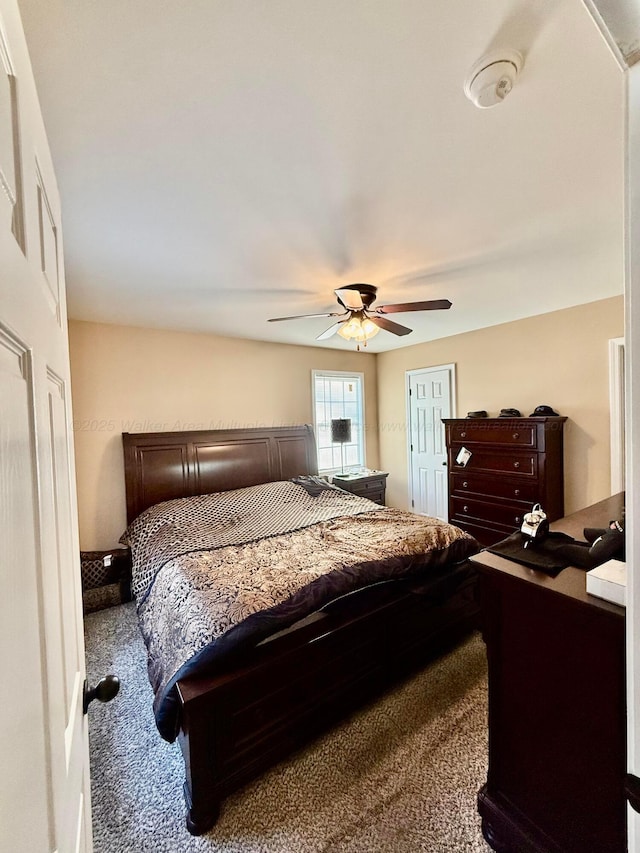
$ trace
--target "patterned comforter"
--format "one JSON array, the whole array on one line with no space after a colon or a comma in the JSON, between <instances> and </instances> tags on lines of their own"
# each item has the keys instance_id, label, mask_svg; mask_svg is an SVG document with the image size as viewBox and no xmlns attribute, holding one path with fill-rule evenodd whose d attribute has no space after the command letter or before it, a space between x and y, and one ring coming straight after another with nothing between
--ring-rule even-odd
<instances>
[{"instance_id":1,"label":"patterned comforter","mask_svg":"<svg viewBox=\"0 0 640 853\"><path fill-rule=\"evenodd\" d=\"M141 629L148 651L149 678L155 693L154 711L161 736L170 741L176 738L179 722L179 703L175 687L177 681L189 675L212 673L225 657L295 623L340 596L381 581L424 573L461 561L479 549L475 540L463 531L439 520L383 507L312 478L300 478L295 481L272 483L227 492L169 501L147 509L129 527L120 541L131 547L133 556L133 583Z\"/></svg>"}]
</instances>

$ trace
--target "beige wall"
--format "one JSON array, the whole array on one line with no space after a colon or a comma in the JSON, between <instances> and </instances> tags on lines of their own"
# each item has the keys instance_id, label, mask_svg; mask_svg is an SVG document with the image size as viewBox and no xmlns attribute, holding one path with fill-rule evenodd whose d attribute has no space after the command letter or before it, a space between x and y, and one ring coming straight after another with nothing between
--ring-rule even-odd
<instances>
[{"instance_id":1,"label":"beige wall","mask_svg":"<svg viewBox=\"0 0 640 853\"><path fill-rule=\"evenodd\" d=\"M365 373L365 405L367 465L378 467L376 356L367 354L248 341L214 336L72 321L69 328L81 548L87 550L111 548L125 529L125 507L121 432L155 431L312 423L311 369L357 371Z\"/></svg>"},{"instance_id":2,"label":"beige wall","mask_svg":"<svg viewBox=\"0 0 640 853\"><path fill-rule=\"evenodd\" d=\"M503 407L516 407L526 417L537 405L547 404L570 419L565 424L565 512L569 513L610 495L610 462L608 364L608 340L624 334L623 297L605 300L385 353L378 355L380 467L390 472L387 488L387 503L406 509L408 501L405 384L405 371L455 362L457 378L457 414L463 418L468 411L484 409L495 417Z\"/></svg>"},{"instance_id":3,"label":"beige wall","mask_svg":"<svg viewBox=\"0 0 640 853\"><path fill-rule=\"evenodd\" d=\"M311 369L356 370L365 373L367 465L388 470L387 503L406 508L408 493L406 439L405 370L455 363L457 374L457 413L463 417L470 410L485 409L496 416L502 407L516 407L526 416L539 404L548 404L569 418L565 428L565 509L567 513L607 496L610 490L608 367L608 339L623 336L623 298L618 297L377 355L256 342L213 336L72 321L69 325L81 547L87 550L114 547L125 526L125 511L121 432L191 429L308 423L312 421Z\"/></svg>"}]
</instances>

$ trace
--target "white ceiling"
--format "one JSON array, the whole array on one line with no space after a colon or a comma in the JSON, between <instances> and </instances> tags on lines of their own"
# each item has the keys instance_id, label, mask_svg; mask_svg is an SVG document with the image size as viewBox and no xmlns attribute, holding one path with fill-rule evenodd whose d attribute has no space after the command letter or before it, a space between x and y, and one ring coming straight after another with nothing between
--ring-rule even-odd
<instances>
[{"instance_id":1,"label":"white ceiling","mask_svg":"<svg viewBox=\"0 0 640 853\"><path fill-rule=\"evenodd\" d=\"M380 304L448 297L454 303L451 311L393 315L415 331L402 339L383 331L368 346L377 352L623 293L623 75L580 0L188 0L19 0L62 196L70 316L77 319L193 330L272 341L310 344L333 321L315 318L269 325L268 317L336 310L332 289L355 281L378 284ZM463 95L464 77L481 54L499 46L519 50L526 60L519 81L503 104L488 110L477 110ZM319 346L352 347L337 336Z\"/></svg>"}]
</instances>

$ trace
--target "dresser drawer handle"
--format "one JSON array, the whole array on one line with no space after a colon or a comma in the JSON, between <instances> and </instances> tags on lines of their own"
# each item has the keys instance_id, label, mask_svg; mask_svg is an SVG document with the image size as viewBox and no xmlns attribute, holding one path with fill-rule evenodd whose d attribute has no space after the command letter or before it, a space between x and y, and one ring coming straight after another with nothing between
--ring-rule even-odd
<instances>
[{"instance_id":1,"label":"dresser drawer handle","mask_svg":"<svg viewBox=\"0 0 640 853\"><path fill-rule=\"evenodd\" d=\"M518 434L517 432L513 434L513 439L516 440L519 438L519 432Z\"/></svg>"},{"instance_id":2,"label":"dresser drawer handle","mask_svg":"<svg viewBox=\"0 0 640 853\"><path fill-rule=\"evenodd\" d=\"M520 495L520 491L519 489L515 489L514 491L514 495L516 496Z\"/></svg>"},{"instance_id":3,"label":"dresser drawer handle","mask_svg":"<svg viewBox=\"0 0 640 853\"><path fill-rule=\"evenodd\" d=\"M516 525L520 525L521 523L521 519L518 515L517 517L516 515L515 520Z\"/></svg>"},{"instance_id":4,"label":"dresser drawer handle","mask_svg":"<svg viewBox=\"0 0 640 853\"><path fill-rule=\"evenodd\" d=\"M462 485L464 489L465 488L468 488L468 481L463 481Z\"/></svg>"},{"instance_id":5,"label":"dresser drawer handle","mask_svg":"<svg viewBox=\"0 0 640 853\"><path fill-rule=\"evenodd\" d=\"M513 462L514 468L518 469L520 466L520 462L518 461Z\"/></svg>"},{"instance_id":6,"label":"dresser drawer handle","mask_svg":"<svg viewBox=\"0 0 640 853\"><path fill-rule=\"evenodd\" d=\"M469 511L469 509L467 505L466 505L464 506L463 507L463 512L468 513Z\"/></svg>"},{"instance_id":7,"label":"dresser drawer handle","mask_svg":"<svg viewBox=\"0 0 640 853\"><path fill-rule=\"evenodd\" d=\"M466 438L466 431L464 431L460 433L461 437L462 438Z\"/></svg>"}]
</instances>

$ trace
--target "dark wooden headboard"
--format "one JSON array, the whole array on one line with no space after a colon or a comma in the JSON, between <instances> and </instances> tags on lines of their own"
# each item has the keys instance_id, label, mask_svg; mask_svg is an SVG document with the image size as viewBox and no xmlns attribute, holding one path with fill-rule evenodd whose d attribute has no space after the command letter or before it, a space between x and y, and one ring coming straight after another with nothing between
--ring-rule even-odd
<instances>
[{"instance_id":1,"label":"dark wooden headboard","mask_svg":"<svg viewBox=\"0 0 640 853\"><path fill-rule=\"evenodd\" d=\"M153 504L170 499L233 489L317 473L316 448L312 426L304 425L290 427L147 433L123 433L125 480L128 523Z\"/></svg>"}]
</instances>

